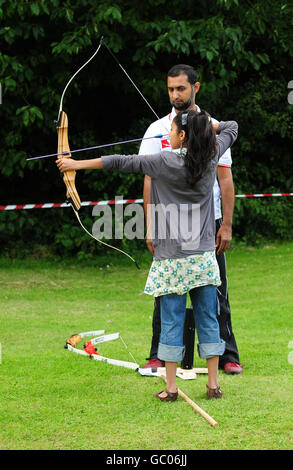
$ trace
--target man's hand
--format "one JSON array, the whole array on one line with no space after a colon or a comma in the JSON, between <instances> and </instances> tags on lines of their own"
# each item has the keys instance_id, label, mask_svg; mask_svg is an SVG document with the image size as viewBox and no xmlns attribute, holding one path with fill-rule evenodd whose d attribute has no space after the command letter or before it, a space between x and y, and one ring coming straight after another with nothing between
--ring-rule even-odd
<instances>
[{"instance_id":1,"label":"man's hand","mask_svg":"<svg viewBox=\"0 0 293 470\"><path fill-rule=\"evenodd\" d=\"M61 173L68 171L77 169L77 161L70 158L58 158L56 161L56 163Z\"/></svg>"},{"instance_id":2,"label":"man's hand","mask_svg":"<svg viewBox=\"0 0 293 470\"><path fill-rule=\"evenodd\" d=\"M146 240L147 247L151 254L154 255L154 248L152 238L150 237L151 233L151 228L150 224L151 216L149 212L150 206L150 202L151 182L151 178L147 175L145 175L144 182L143 194L144 204L145 217L146 225L147 229Z\"/></svg>"},{"instance_id":3,"label":"man's hand","mask_svg":"<svg viewBox=\"0 0 293 470\"><path fill-rule=\"evenodd\" d=\"M154 248L152 239L146 238L146 241L147 247L151 254L154 255Z\"/></svg>"},{"instance_id":4,"label":"man's hand","mask_svg":"<svg viewBox=\"0 0 293 470\"><path fill-rule=\"evenodd\" d=\"M213 127L216 134L218 132L219 124L220 123L214 123L213 125L212 123L212 127Z\"/></svg>"},{"instance_id":5,"label":"man's hand","mask_svg":"<svg viewBox=\"0 0 293 470\"><path fill-rule=\"evenodd\" d=\"M231 168L220 166L219 165L217 171L218 181L220 186L222 201L222 205L223 219L222 224L216 235L217 254L222 253L229 249L230 243L232 239L232 228L234 205L235 196L234 193L234 187L232 173Z\"/></svg>"},{"instance_id":6,"label":"man's hand","mask_svg":"<svg viewBox=\"0 0 293 470\"><path fill-rule=\"evenodd\" d=\"M232 240L232 227L231 225L227 225L223 223L219 229L216 236L216 244L217 250L216 252L218 255L224 252L229 249L231 240Z\"/></svg>"}]
</instances>

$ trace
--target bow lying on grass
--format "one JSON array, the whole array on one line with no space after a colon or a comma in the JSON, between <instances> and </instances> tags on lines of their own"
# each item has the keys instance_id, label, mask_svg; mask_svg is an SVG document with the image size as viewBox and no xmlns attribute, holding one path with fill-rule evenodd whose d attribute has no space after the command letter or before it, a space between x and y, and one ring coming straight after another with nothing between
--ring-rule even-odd
<instances>
[{"instance_id":1,"label":"bow lying on grass","mask_svg":"<svg viewBox=\"0 0 293 470\"><path fill-rule=\"evenodd\" d=\"M80 333L73 335L66 341L65 348L80 355L86 356L98 361L105 362L112 365L125 367L134 370L139 370L139 365L135 362L130 362L114 359L108 358L99 354L95 349L95 345L114 340L120 338L124 346L131 356L134 361L135 360L126 345L119 333L104 335L105 331L103 330L98 330L96 331L92 331ZM92 336L95 335L103 335L94 338L84 344L83 349L78 349L76 346L83 338Z\"/></svg>"}]
</instances>

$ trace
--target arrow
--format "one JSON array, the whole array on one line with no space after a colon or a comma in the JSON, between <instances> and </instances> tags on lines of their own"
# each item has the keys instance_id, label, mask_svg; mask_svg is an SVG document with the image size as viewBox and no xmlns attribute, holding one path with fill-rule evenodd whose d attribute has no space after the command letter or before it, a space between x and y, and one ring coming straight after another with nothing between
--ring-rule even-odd
<instances>
[{"instance_id":1,"label":"arrow","mask_svg":"<svg viewBox=\"0 0 293 470\"><path fill-rule=\"evenodd\" d=\"M142 138L133 139L105 144L95 146L91 147L83 148L72 150L70 151L71 155L73 153L91 150L95 149L108 147L123 144L136 142L149 139L157 138L159 139L168 136L168 134L159 134L154 136ZM66 155L69 153L67 152L62 152L60 153L56 153L33 157L26 159L26 161L28 161L47 158L60 155Z\"/></svg>"}]
</instances>

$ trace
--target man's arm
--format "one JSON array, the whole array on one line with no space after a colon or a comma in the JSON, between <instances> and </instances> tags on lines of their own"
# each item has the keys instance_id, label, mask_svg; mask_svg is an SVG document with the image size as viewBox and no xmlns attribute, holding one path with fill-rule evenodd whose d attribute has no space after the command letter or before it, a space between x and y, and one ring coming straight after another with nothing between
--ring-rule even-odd
<instances>
[{"instance_id":1,"label":"man's arm","mask_svg":"<svg viewBox=\"0 0 293 470\"><path fill-rule=\"evenodd\" d=\"M143 192L144 207L146 227L146 242L148 249L153 256L154 254L154 249L151 234L150 217L148 217L148 207L150 207L151 178L151 177L145 174ZM139 151L139 155L144 155L150 153L157 153L161 151L161 148L159 139L147 139L142 141ZM162 131L156 128L156 123L152 123L147 130L143 138L154 136Z\"/></svg>"},{"instance_id":2,"label":"man's arm","mask_svg":"<svg viewBox=\"0 0 293 470\"><path fill-rule=\"evenodd\" d=\"M232 237L232 227L234 207L235 196L233 178L231 168L228 167L218 166L217 171L217 175L220 188L221 192L223 221L221 226L217 233L216 240L217 254L224 252L229 248Z\"/></svg>"},{"instance_id":3,"label":"man's arm","mask_svg":"<svg viewBox=\"0 0 293 470\"><path fill-rule=\"evenodd\" d=\"M146 243L148 248L152 255L154 255L154 249L152 240L151 235L151 227L149 218L148 209L150 202L151 180L151 176L150 178L147 174L144 179L143 198L144 203L144 207L146 226Z\"/></svg>"}]
</instances>

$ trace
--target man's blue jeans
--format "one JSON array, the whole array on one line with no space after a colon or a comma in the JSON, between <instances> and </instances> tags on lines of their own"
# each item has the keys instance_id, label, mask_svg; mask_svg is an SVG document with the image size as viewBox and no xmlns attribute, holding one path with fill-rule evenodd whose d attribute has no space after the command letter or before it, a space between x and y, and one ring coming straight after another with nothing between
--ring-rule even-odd
<instances>
[{"instance_id":1,"label":"man's blue jeans","mask_svg":"<svg viewBox=\"0 0 293 470\"><path fill-rule=\"evenodd\" d=\"M225 342L220 338L219 329L219 325L217 319L217 295L216 286L210 285L195 288L189 291L190 296L194 313L198 339L198 353L201 358L209 358L222 355L225 350ZM173 294L168 294L160 297L161 315L161 329L160 340L158 350L158 358L163 361L174 362L182 361L184 355L183 334L184 324L186 309L186 294L181 295Z\"/></svg>"}]
</instances>

